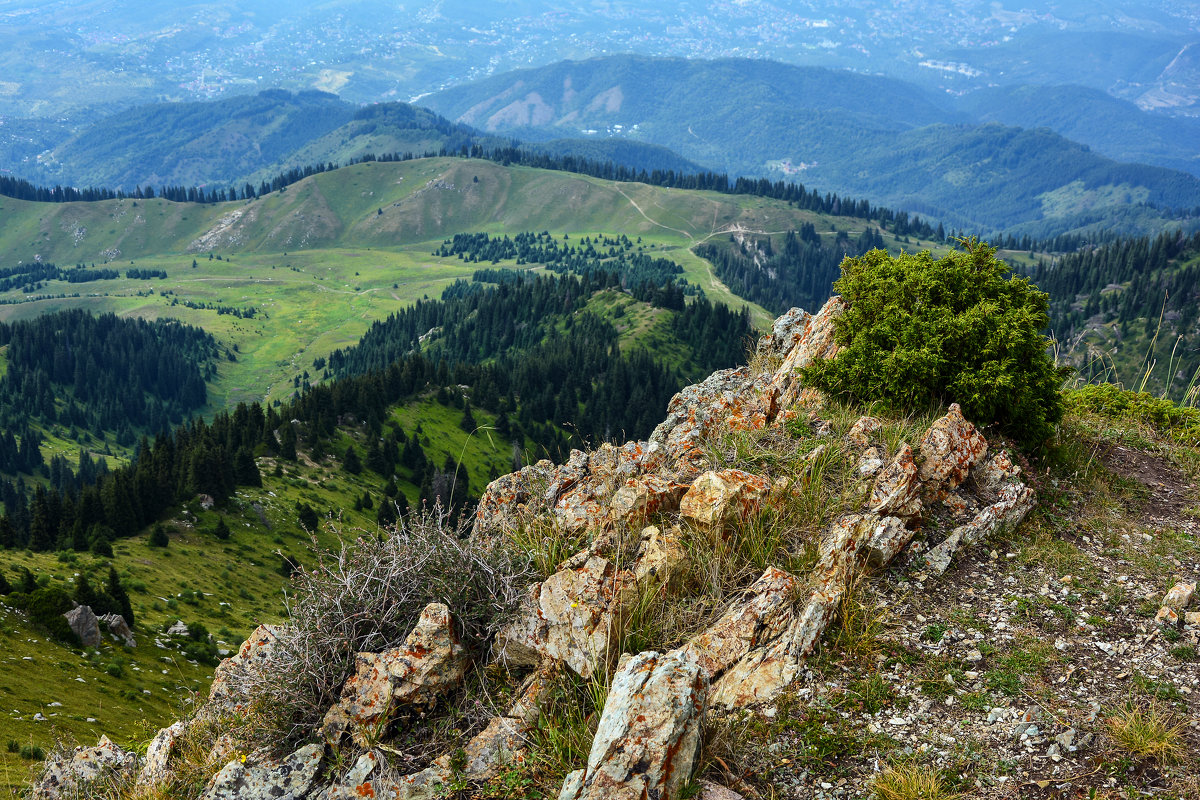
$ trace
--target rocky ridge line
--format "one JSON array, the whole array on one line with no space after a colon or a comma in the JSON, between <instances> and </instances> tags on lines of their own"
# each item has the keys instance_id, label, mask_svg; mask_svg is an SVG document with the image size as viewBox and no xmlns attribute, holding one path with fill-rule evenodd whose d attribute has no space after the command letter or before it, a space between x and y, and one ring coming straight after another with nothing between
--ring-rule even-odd
<instances>
[{"instance_id":1,"label":"rocky ridge line","mask_svg":"<svg viewBox=\"0 0 1200 800\"><path fill-rule=\"evenodd\" d=\"M406 643L395 651L359 655L359 667L328 716L323 738L280 761L264 751L227 763L201 795L206 800L287 796L300 800L352 797L433 798L456 777L485 781L526 755L529 734L559 672L568 669L584 677L615 669L588 762L564 781L560 799L676 797L692 777L701 723L708 710L769 707L793 684L857 575L885 567L908 546L923 512L935 506L960 522L947 538L916 558L930 574L945 571L957 549L1020 522L1035 500L1007 452L988 454L988 443L954 404L915 446L902 442L891 454L879 437L880 421L863 416L846 437L857 455L857 474L871 486L864 506L831 522L810 575L796 575L770 567L713 624L673 651L617 654L617 628L640 590L669 580L688 557L681 543L681 525L723 533L732 523L783 499L794 486L737 469L711 469L714 446L731 432L760 431L788 423L807 424L816 435L832 436L830 425L819 417L820 397L802 385L795 370L837 352L833 323L846 305L835 296L814 316L795 308L780 317L759 344L756 362L768 367L726 369L678 393L648 441L574 452L562 466L543 461L493 481L480 502L471 535L488 538L539 522L587 537L589 546L567 559L551 577L530 587L518 617L498 634L491 656L513 670L531 669L511 706L465 746L465 764L452 764L448 753L421 772L398 778L389 776L372 750L341 774L327 774L331 750L344 735L363 742L408 704L430 705L457 685L463 664L446 608L431 605ZM278 629L263 625L233 658L221 663L203 715L228 710L228 684L270 648ZM141 769L141 781L154 783L170 770L170 753L186 722L160 730ZM73 759L51 765L46 775L98 757L92 748L78 748ZM1164 613L1184 614L1191 595L1181 590L1164 600ZM54 784L42 781L34 797L58 797ZM615 557L631 539L635 558L628 564ZM708 797L729 796L728 790L707 786Z\"/></svg>"}]
</instances>

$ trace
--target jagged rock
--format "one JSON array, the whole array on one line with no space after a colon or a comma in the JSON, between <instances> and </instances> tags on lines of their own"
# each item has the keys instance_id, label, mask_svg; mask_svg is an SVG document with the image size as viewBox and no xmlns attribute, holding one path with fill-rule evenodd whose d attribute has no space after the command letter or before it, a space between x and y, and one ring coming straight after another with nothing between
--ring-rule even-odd
<instances>
[{"instance_id":1,"label":"jagged rock","mask_svg":"<svg viewBox=\"0 0 1200 800\"><path fill-rule=\"evenodd\" d=\"M99 622L104 624L111 634L119 638L126 647L136 647L136 641L132 632L127 622L122 615L113 613L103 615L99 618Z\"/></svg>"},{"instance_id":2,"label":"jagged rock","mask_svg":"<svg viewBox=\"0 0 1200 800\"><path fill-rule=\"evenodd\" d=\"M477 506L474 527L475 532L483 534L495 531L515 530L519 526L527 505L532 499L541 504L554 474L554 466L549 460L543 460L523 468L519 471L502 476L489 483Z\"/></svg>"},{"instance_id":3,"label":"jagged rock","mask_svg":"<svg viewBox=\"0 0 1200 800\"><path fill-rule=\"evenodd\" d=\"M69 754L62 754L47 761L33 787L30 797L34 800L55 800L61 797L75 798L87 796L89 785L105 776L135 770L137 761L136 756L123 750L110 741L107 736L102 736L95 747L77 747Z\"/></svg>"},{"instance_id":4,"label":"jagged rock","mask_svg":"<svg viewBox=\"0 0 1200 800\"><path fill-rule=\"evenodd\" d=\"M759 356L766 357L781 357L793 349L799 342L808 326L811 315L806 311L797 307L793 307L774 320L771 332L762 336L757 344L756 351Z\"/></svg>"},{"instance_id":5,"label":"jagged rock","mask_svg":"<svg viewBox=\"0 0 1200 800\"><path fill-rule=\"evenodd\" d=\"M988 447L986 439L976 430L975 426L964 418L958 403L952 403L946 415L934 422L927 431L920 444L920 453L924 460L919 471L919 478L924 484L924 493L927 500L932 501L940 500L949 492L957 488L967 477L972 467L986 455Z\"/></svg>"},{"instance_id":6,"label":"jagged rock","mask_svg":"<svg viewBox=\"0 0 1200 800\"><path fill-rule=\"evenodd\" d=\"M280 761L264 756L259 756L231 761L210 780L201 796L201 800L301 800L307 796L311 789L324 757L325 745L313 743L305 746Z\"/></svg>"},{"instance_id":7,"label":"jagged rock","mask_svg":"<svg viewBox=\"0 0 1200 800\"><path fill-rule=\"evenodd\" d=\"M609 647L609 640L621 611L628 605L636 591L633 575L625 570L618 570L608 559L592 554L583 564L562 569L541 583L531 586L516 619L497 634L493 648L499 659L511 666L537 666L545 656L561 661L583 677L589 677L597 667L607 665L613 656Z\"/></svg>"},{"instance_id":8,"label":"jagged rock","mask_svg":"<svg viewBox=\"0 0 1200 800\"><path fill-rule=\"evenodd\" d=\"M914 461L912 448L907 444L902 444L892 461L877 475L870 494L869 507L873 513L909 517L920 514L922 506L920 495L920 483L918 479L918 469Z\"/></svg>"},{"instance_id":9,"label":"jagged rock","mask_svg":"<svg viewBox=\"0 0 1200 800\"><path fill-rule=\"evenodd\" d=\"M835 341L835 322L847 308L848 304L838 296L833 296L823 306L817 314L805 320L805 329L784 356L782 363L771 378L769 385L775 396L774 400L778 408L787 409L798 403L805 388L796 374L797 370L810 364L817 359L833 358L841 348Z\"/></svg>"},{"instance_id":10,"label":"jagged rock","mask_svg":"<svg viewBox=\"0 0 1200 800\"><path fill-rule=\"evenodd\" d=\"M870 444L870 437L874 435L882 428L882 424L878 419L868 416L864 416L858 419L847 434L847 439L853 444L860 447L868 447Z\"/></svg>"},{"instance_id":11,"label":"jagged rock","mask_svg":"<svg viewBox=\"0 0 1200 800\"><path fill-rule=\"evenodd\" d=\"M359 757L349 771L330 786L327 792L327 800L359 800L365 797L370 797L375 794L375 790L368 779L378 766L379 758L374 751L368 751Z\"/></svg>"},{"instance_id":12,"label":"jagged rock","mask_svg":"<svg viewBox=\"0 0 1200 800\"><path fill-rule=\"evenodd\" d=\"M1034 491L1022 484L1007 484L1001 488L997 502L980 511L970 522L955 529L947 539L925 555L925 563L928 569L935 574L941 574L948 568L951 558L959 547L971 545L1000 530L1008 530L1018 525L1035 503Z\"/></svg>"},{"instance_id":13,"label":"jagged rock","mask_svg":"<svg viewBox=\"0 0 1200 800\"><path fill-rule=\"evenodd\" d=\"M1184 612L1184 624L1190 628L1200 628L1200 611L1195 612Z\"/></svg>"},{"instance_id":14,"label":"jagged rock","mask_svg":"<svg viewBox=\"0 0 1200 800\"><path fill-rule=\"evenodd\" d=\"M559 797L574 800L642 800L647 797L674 800L690 777L697 754L707 681L704 670L681 651L677 650L663 655L653 652L644 652L634 656L624 656L613 679L582 778L569 776Z\"/></svg>"},{"instance_id":15,"label":"jagged rock","mask_svg":"<svg viewBox=\"0 0 1200 800\"><path fill-rule=\"evenodd\" d=\"M1180 611L1186 609L1191 602L1195 594L1198 585L1194 582L1190 583L1178 582L1166 593L1161 605Z\"/></svg>"},{"instance_id":16,"label":"jagged rock","mask_svg":"<svg viewBox=\"0 0 1200 800\"><path fill-rule=\"evenodd\" d=\"M1021 473L1020 467L1014 465L1007 451L1001 450L975 469L973 475L976 486L982 497L988 500L993 500L997 498L1002 487L1018 481Z\"/></svg>"},{"instance_id":17,"label":"jagged rock","mask_svg":"<svg viewBox=\"0 0 1200 800\"><path fill-rule=\"evenodd\" d=\"M704 670L709 680L714 680L761 642L778 636L794 618L794 600L801 583L795 576L772 567L767 569L757 581L747 589L745 595L734 602L722 617L705 631L693 638L680 649Z\"/></svg>"},{"instance_id":18,"label":"jagged rock","mask_svg":"<svg viewBox=\"0 0 1200 800\"><path fill-rule=\"evenodd\" d=\"M653 476L645 476L629 479L613 494L609 506L611 520L631 526L641 523L653 515L676 510L682 498L688 490L688 486Z\"/></svg>"},{"instance_id":19,"label":"jagged rock","mask_svg":"<svg viewBox=\"0 0 1200 800\"><path fill-rule=\"evenodd\" d=\"M857 463L856 468L861 477L866 478L876 475L883 467L885 463L881 457L878 449L874 447L870 447L861 455Z\"/></svg>"},{"instance_id":20,"label":"jagged rock","mask_svg":"<svg viewBox=\"0 0 1200 800\"><path fill-rule=\"evenodd\" d=\"M461 684L467 668L466 650L459 642L448 607L439 603L431 603L423 610L417 624L402 646L379 653L357 653L354 673L344 685L339 702L330 709L324 720L323 729L326 739L335 745L348 730L358 746L367 748L394 717L410 707L432 707L441 696Z\"/></svg>"},{"instance_id":21,"label":"jagged rock","mask_svg":"<svg viewBox=\"0 0 1200 800\"><path fill-rule=\"evenodd\" d=\"M803 660L813 651L821 635L835 616L842 598L855 573L867 565L887 563L907 542L910 535L897 518L869 515L848 515L836 522L820 549L820 556L809 581L813 588L802 608L790 610L786 627L776 637L760 636L760 642L714 681L709 696L709 705L728 709L741 708L773 701L798 677Z\"/></svg>"},{"instance_id":22,"label":"jagged rock","mask_svg":"<svg viewBox=\"0 0 1200 800\"><path fill-rule=\"evenodd\" d=\"M177 620L164 632L170 636L187 636L189 632L187 625L181 620Z\"/></svg>"},{"instance_id":23,"label":"jagged rock","mask_svg":"<svg viewBox=\"0 0 1200 800\"><path fill-rule=\"evenodd\" d=\"M697 477L680 502L679 509L681 516L704 528L719 530L739 517L745 517L757 510L770 492L772 485L767 478L735 469L729 469L717 472L709 471Z\"/></svg>"},{"instance_id":24,"label":"jagged rock","mask_svg":"<svg viewBox=\"0 0 1200 800\"><path fill-rule=\"evenodd\" d=\"M686 561L687 555L679 526L673 526L664 531L651 525L642 531L633 569L635 581L640 585L652 580L659 585L669 584L678 573Z\"/></svg>"},{"instance_id":25,"label":"jagged rock","mask_svg":"<svg viewBox=\"0 0 1200 800\"><path fill-rule=\"evenodd\" d=\"M731 430L758 430L764 428L774 415L775 407L766 376L753 376L747 366L713 372L704 382L686 387L674 396L668 404L666 419L656 427L649 439L650 447L661 448L677 475L689 477L698 472L706 454L705 443L716 434Z\"/></svg>"},{"instance_id":26,"label":"jagged rock","mask_svg":"<svg viewBox=\"0 0 1200 800\"><path fill-rule=\"evenodd\" d=\"M86 605L79 605L63 615L66 619L72 631L78 635L84 647L95 647L99 645L101 640L98 620L90 607Z\"/></svg>"},{"instance_id":27,"label":"jagged rock","mask_svg":"<svg viewBox=\"0 0 1200 800\"><path fill-rule=\"evenodd\" d=\"M136 782L140 786L146 786L164 782L169 776L168 768L170 757L178 740L186 731L188 726L186 722L179 721L166 728L160 729L147 748L144 760Z\"/></svg>"},{"instance_id":28,"label":"jagged rock","mask_svg":"<svg viewBox=\"0 0 1200 800\"><path fill-rule=\"evenodd\" d=\"M281 629L278 625L263 624L256 628L239 649L237 654L220 662L214 672L214 678L209 695L209 702L226 700L230 695L232 690L230 684L241 670L249 669L266 658Z\"/></svg>"}]
</instances>

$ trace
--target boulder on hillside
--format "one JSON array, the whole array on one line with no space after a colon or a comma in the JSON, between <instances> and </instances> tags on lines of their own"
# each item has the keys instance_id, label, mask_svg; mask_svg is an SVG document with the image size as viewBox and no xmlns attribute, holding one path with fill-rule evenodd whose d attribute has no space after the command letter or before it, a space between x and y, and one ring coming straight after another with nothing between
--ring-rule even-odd
<instances>
[{"instance_id":1,"label":"boulder on hillside","mask_svg":"<svg viewBox=\"0 0 1200 800\"><path fill-rule=\"evenodd\" d=\"M281 629L278 625L263 624L256 628L239 649L238 653L221 661L214 671L214 678L209 695L209 703L219 703L229 699L233 693L238 674L244 670L253 668L267 657Z\"/></svg>"},{"instance_id":2,"label":"boulder on hillside","mask_svg":"<svg viewBox=\"0 0 1200 800\"><path fill-rule=\"evenodd\" d=\"M99 622L104 624L110 634L122 641L123 645L131 648L136 647L136 641L129 625L122 615L113 613L103 615L99 618Z\"/></svg>"},{"instance_id":3,"label":"boulder on hillside","mask_svg":"<svg viewBox=\"0 0 1200 800\"><path fill-rule=\"evenodd\" d=\"M923 460L918 475L923 484L922 492L928 502L940 500L964 482L973 467L985 457L989 446L986 440L971 423L964 418L958 403L951 403L947 413L932 424L921 441L919 450Z\"/></svg>"},{"instance_id":4,"label":"boulder on hillside","mask_svg":"<svg viewBox=\"0 0 1200 800\"><path fill-rule=\"evenodd\" d=\"M88 797L88 787L103 777L115 774L130 772L136 768L137 757L123 750L110 741L107 736L102 736L95 747L77 747L72 752L59 754L48 760L33 787L31 795L32 800L57 800L61 798Z\"/></svg>"},{"instance_id":5,"label":"boulder on hillside","mask_svg":"<svg viewBox=\"0 0 1200 800\"><path fill-rule=\"evenodd\" d=\"M160 729L148 746L142 767L138 775L136 783L140 786L149 786L163 782L169 777L168 767L169 761L178 740L187 730L188 722L178 721L168 727Z\"/></svg>"},{"instance_id":6,"label":"boulder on hillside","mask_svg":"<svg viewBox=\"0 0 1200 800\"><path fill-rule=\"evenodd\" d=\"M679 503L680 515L702 528L718 531L739 518L744 518L755 512L767 498L773 486L767 478L735 469L705 472L695 479Z\"/></svg>"},{"instance_id":7,"label":"boulder on hillside","mask_svg":"<svg viewBox=\"0 0 1200 800\"><path fill-rule=\"evenodd\" d=\"M63 615L66 619L72 631L78 635L84 647L95 647L99 645L101 640L98 619L90 607L85 605L80 605Z\"/></svg>"}]
</instances>

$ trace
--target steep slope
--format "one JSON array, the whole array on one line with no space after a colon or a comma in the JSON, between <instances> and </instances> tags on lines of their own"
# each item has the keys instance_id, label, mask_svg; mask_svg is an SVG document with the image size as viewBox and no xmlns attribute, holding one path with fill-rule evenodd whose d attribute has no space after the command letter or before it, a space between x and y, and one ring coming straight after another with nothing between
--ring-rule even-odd
<instances>
[{"instance_id":1,"label":"steep slope","mask_svg":"<svg viewBox=\"0 0 1200 800\"><path fill-rule=\"evenodd\" d=\"M1193 610L1200 556L1195 523L1182 504L1194 501L1197 416L1153 429L1139 412L1089 411L1086 393L1062 429L1062 444L1037 461L986 437L953 406L935 414L874 417L805 392L792 367L835 352L832 323L845 303L835 297L815 318L793 309L762 340L754 366L722 371L676 395L650 440L575 452L566 464L537 463L492 483L467 538L435 516L415 516L389 537L366 537L294 586L298 600L289 627L262 626L218 671L208 701L176 728L160 731L145 760L123 755L102 775L66 779L92 796L125 800L132 776L176 797L221 797L250 782L269 795L426 798L453 790L478 796L686 797L697 791L865 797L890 785L925 786L926 797L1007 798L1128 790L1188 797L1196 792L1199 612ZM125 752L109 744L65 754L50 765L55 770ZM455 593L427 565L457 564ZM530 558L514 562L501 554L506 543ZM249 707L232 731L225 715ZM375 619L374 626L349 628L349 618Z\"/></svg>"}]
</instances>

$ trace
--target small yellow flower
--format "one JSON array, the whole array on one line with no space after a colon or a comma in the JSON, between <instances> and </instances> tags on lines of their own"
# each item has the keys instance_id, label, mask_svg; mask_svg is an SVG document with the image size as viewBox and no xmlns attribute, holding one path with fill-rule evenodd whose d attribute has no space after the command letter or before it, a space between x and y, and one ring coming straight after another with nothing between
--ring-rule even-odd
<instances>
[{"instance_id":1,"label":"small yellow flower","mask_svg":"<svg viewBox=\"0 0 1200 800\"><path fill-rule=\"evenodd\" d=\"M579 607L578 606L578 602L573 602L570 607L573 608Z\"/></svg>"}]
</instances>

